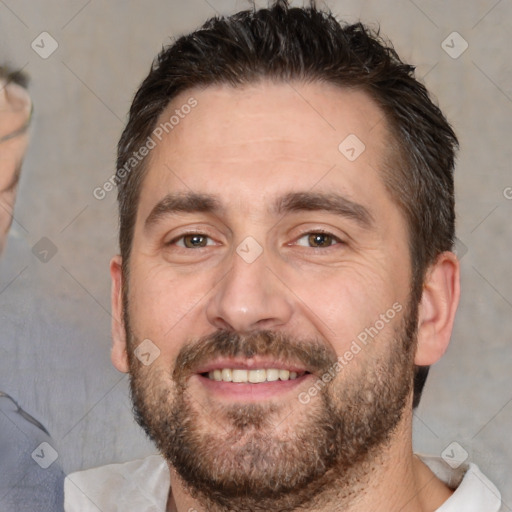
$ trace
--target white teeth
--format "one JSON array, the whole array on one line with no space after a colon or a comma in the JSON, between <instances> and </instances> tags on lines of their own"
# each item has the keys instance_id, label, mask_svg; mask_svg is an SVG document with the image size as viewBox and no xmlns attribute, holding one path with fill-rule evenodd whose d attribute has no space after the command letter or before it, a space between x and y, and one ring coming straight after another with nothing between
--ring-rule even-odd
<instances>
[{"instance_id":1,"label":"white teeth","mask_svg":"<svg viewBox=\"0 0 512 512\"><path fill-rule=\"evenodd\" d=\"M248 380L248 374L247 370L241 369L233 369L232 372L232 381L240 383L241 382L247 382Z\"/></svg>"},{"instance_id":2,"label":"white teeth","mask_svg":"<svg viewBox=\"0 0 512 512\"><path fill-rule=\"evenodd\" d=\"M248 381L252 383L257 383L264 382L267 380L266 371L265 369L258 369L254 370L250 370L248 373Z\"/></svg>"},{"instance_id":3,"label":"white teeth","mask_svg":"<svg viewBox=\"0 0 512 512\"><path fill-rule=\"evenodd\" d=\"M208 376L210 380L240 383L254 383L271 382L279 380L283 381L296 379L298 376L298 372L280 369L253 369L249 370L243 369L236 369L224 368L222 369L218 369L208 372Z\"/></svg>"},{"instance_id":4,"label":"white teeth","mask_svg":"<svg viewBox=\"0 0 512 512\"><path fill-rule=\"evenodd\" d=\"M222 380L226 382L231 382L232 380L232 370L230 369L222 369L221 374Z\"/></svg>"},{"instance_id":5,"label":"white teeth","mask_svg":"<svg viewBox=\"0 0 512 512\"><path fill-rule=\"evenodd\" d=\"M290 372L287 370L281 370L283 369L279 370L279 379L282 380L289 380Z\"/></svg>"},{"instance_id":6,"label":"white teeth","mask_svg":"<svg viewBox=\"0 0 512 512\"><path fill-rule=\"evenodd\" d=\"M277 381L279 378L279 370L275 369L267 369L266 372L266 380L269 381Z\"/></svg>"}]
</instances>

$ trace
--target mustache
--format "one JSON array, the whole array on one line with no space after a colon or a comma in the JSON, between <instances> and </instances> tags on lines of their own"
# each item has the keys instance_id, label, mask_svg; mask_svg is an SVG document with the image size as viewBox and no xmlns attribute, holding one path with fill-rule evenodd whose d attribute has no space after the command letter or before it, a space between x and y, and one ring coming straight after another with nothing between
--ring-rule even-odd
<instances>
[{"instance_id":1,"label":"mustache","mask_svg":"<svg viewBox=\"0 0 512 512\"><path fill-rule=\"evenodd\" d=\"M303 364L310 373L321 375L337 362L337 356L333 348L316 339L300 340L283 333L265 330L255 331L248 334L243 334L224 330L220 330L202 337L182 347L176 359L176 363L172 375L173 380L182 387L189 376L195 373L197 368L215 358L222 357L238 357L251 358L255 356L263 356L272 357L282 361L297 361Z\"/></svg>"}]
</instances>

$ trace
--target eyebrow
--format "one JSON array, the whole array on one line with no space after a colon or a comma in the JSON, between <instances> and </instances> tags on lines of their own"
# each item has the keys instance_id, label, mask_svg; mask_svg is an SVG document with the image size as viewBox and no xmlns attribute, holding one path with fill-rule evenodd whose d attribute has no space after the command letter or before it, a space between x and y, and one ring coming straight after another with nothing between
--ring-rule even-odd
<instances>
[{"instance_id":1,"label":"eyebrow","mask_svg":"<svg viewBox=\"0 0 512 512\"><path fill-rule=\"evenodd\" d=\"M355 221L361 226L368 229L374 225L374 220L369 210L365 207L341 195L334 193L292 192L278 198L271 209L272 213L277 216L292 212L315 211L326 211ZM220 201L214 195L194 193L194 192L182 194L168 194L155 205L146 219L144 225L146 231L167 216L179 213L211 213L217 216L222 210Z\"/></svg>"},{"instance_id":2,"label":"eyebrow","mask_svg":"<svg viewBox=\"0 0 512 512\"><path fill-rule=\"evenodd\" d=\"M157 223L166 216L178 213L217 213L221 210L219 201L214 196L206 194L190 193L184 194L168 194L156 204L148 216L145 221L145 229L147 230Z\"/></svg>"},{"instance_id":3,"label":"eyebrow","mask_svg":"<svg viewBox=\"0 0 512 512\"><path fill-rule=\"evenodd\" d=\"M369 229L374 226L374 219L369 210L364 206L336 193L300 192L295 193L289 193L278 199L274 209L277 214L283 214L291 212L312 211L324 211L331 213L353 220L362 227Z\"/></svg>"}]
</instances>

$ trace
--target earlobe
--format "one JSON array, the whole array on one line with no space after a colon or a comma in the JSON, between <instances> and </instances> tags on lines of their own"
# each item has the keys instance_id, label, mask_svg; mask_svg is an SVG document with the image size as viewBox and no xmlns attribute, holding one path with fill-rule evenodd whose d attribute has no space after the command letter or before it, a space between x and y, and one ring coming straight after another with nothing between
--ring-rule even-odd
<instances>
[{"instance_id":1,"label":"earlobe","mask_svg":"<svg viewBox=\"0 0 512 512\"><path fill-rule=\"evenodd\" d=\"M448 251L440 254L435 262L428 271L425 279L422 296L419 307L418 324L418 339L415 364L419 366L428 366L438 361L447 349L450 339L460 294L460 267L456 255Z\"/></svg>"},{"instance_id":2,"label":"earlobe","mask_svg":"<svg viewBox=\"0 0 512 512\"><path fill-rule=\"evenodd\" d=\"M110 262L110 271L112 283L111 292L112 328L111 326L113 343L111 354L111 359L115 368L122 372L127 373L129 369L128 357L126 348L126 333L123 316L123 286L122 259L120 255L115 255Z\"/></svg>"}]
</instances>

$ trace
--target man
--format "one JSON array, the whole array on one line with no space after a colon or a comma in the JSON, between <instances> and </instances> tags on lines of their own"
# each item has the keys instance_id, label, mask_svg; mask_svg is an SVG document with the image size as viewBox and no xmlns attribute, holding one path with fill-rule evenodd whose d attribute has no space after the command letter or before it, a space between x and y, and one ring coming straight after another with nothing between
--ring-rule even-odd
<instances>
[{"instance_id":1,"label":"man","mask_svg":"<svg viewBox=\"0 0 512 512\"><path fill-rule=\"evenodd\" d=\"M0 254L3 252L8 232L13 219L12 215L22 162L28 143L28 129L30 121L32 104L26 88L26 79L24 75L18 72L12 72L5 68L0 66L0 164L1 168L0 177Z\"/></svg>"},{"instance_id":2,"label":"man","mask_svg":"<svg viewBox=\"0 0 512 512\"><path fill-rule=\"evenodd\" d=\"M0 390L0 511L5 512L57 512L63 509L63 489L64 475L55 457L56 453L53 448L51 439L44 426L22 409L12 397ZM12 219L15 198L23 160L28 144L28 128L31 120L32 102L26 89L27 79L22 73L10 71L7 67L0 67L0 252L3 250Z\"/></svg>"},{"instance_id":3,"label":"man","mask_svg":"<svg viewBox=\"0 0 512 512\"><path fill-rule=\"evenodd\" d=\"M175 511L391 511L494 512L500 508L499 492L472 463L454 471L440 459L415 456L412 450L412 411L419 399L428 368L442 356L448 345L459 297L459 264L452 250L454 227L453 167L457 138L409 67L377 36L362 25L342 26L329 14L312 7L298 10L278 0L270 8L211 19L200 29L163 50L136 95L118 149L118 171L121 255L112 259L113 364L129 375L136 418L157 446L161 456L80 472L67 478L66 510Z\"/></svg>"}]
</instances>

